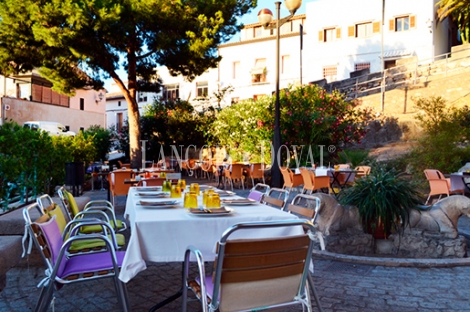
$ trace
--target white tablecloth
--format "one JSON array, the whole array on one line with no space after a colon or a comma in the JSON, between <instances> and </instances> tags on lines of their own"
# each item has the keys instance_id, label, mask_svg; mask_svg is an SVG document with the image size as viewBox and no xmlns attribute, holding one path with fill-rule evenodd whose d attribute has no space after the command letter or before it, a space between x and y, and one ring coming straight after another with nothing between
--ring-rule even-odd
<instances>
[{"instance_id":1,"label":"white tablecloth","mask_svg":"<svg viewBox=\"0 0 470 312\"><path fill-rule=\"evenodd\" d=\"M119 277L122 281L127 282L141 271L146 269L145 261L160 262L183 261L185 251L188 245L192 245L201 250L205 261L213 261L215 257L215 246L225 230L236 223L254 221L262 221L296 219L295 216L272 207L260 204L232 207L235 211L229 215L219 216L202 216L192 215L185 210L180 199L178 208L145 208L137 204L139 200L156 201L169 199L150 199L137 196L135 188L130 188L126 205L125 216L129 219L131 231L132 231ZM272 228L263 232L259 230L250 233L250 237L285 236L302 234L301 227L293 229Z\"/></svg>"}]
</instances>

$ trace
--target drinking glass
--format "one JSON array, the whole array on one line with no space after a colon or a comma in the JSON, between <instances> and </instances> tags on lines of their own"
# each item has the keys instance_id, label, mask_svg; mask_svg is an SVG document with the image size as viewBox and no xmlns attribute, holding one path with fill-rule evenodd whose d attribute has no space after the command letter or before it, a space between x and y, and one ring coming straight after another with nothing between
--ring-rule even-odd
<instances>
[{"instance_id":1,"label":"drinking glass","mask_svg":"<svg viewBox=\"0 0 470 312\"><path fill-rule=\"evenodd\" d=\"M163 182L162 187L162 191L165 192L169 192L171 191L171 187L172 187L171 181L166 180L164 181Z\"/></svg>"},{"instance_id":2,"label":"drinking glass","mask_svg":"<svg viewBox=\"0 0 470 312\"><path fill-rule=\"evenodd\" d=\"M207 204L207 199L209 195L210 194L215 193L215 191L211 189L208 189L203 191L203 206L206 206Z\"/></svg>"},{"instance_id":3,"label":"drinking glass","mask_svg":"<svg viewBox=\"0 0 470 312\"><path fill-rule=\"evenodd\" d=\"M194 192L198 195L200 195L200 188L198 183L191 183L190 186L190 192Z\"/></svg>"},{"instance_id":4,"label":"drinking glass","mask_svg":"<svg viewBox=\"0 0 470 312\"><path fill-rule=\"evenodd\" d=\"M214 192L214 193L209 194L206 201L206 208L210 209L211 208L220 208L220 198L219 194L218 194Z\"/></svg>"},{"instance_id":5,"label":"drinking glass","mask_svg":"<svg viewBox=\"0 0 470 312\"><path fill-rule=\"evenodd\" d=\"M182 192L181 193L181 188L177 185L172 185L171 188L170 197L173 198L181 198Z\"/></svg>"},{"instance_id":6,"label":"drinking glass","mask_svg":"<svg viewBox=\"0 0 470 312\"><path fill-rule=\"evenodd\" d=\"M189 191L191 192L186 192L184 195L184 208L198 208L198 201L197 194L194 192Z\"/></svg>"},{"instance_id":7,"label":"drinking glass","mask_svg":"<svg viewBox=\"0 0 470 312\"><path fill-rule=\"evenodd\" d=\"M177 183L177 184L181 189L182 192L184 192L186 188L186 180L184 179L179 179Z\"/></svg>"}]
</instances>

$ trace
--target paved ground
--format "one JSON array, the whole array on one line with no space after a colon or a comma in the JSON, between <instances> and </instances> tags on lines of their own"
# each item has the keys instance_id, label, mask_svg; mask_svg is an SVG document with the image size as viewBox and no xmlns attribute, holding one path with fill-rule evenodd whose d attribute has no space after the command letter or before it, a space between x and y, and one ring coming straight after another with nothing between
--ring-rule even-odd
<instances>
[{"instance_id":1,"label":"paved ground","mask_svg":"<svg viewBox=\"0 0 470 312\"><path fill-rule=\"evenodd\" d=\"M468 293L470 286L470 266L462 266L443 268L415 268L372 266L355 263L347 263L330 260L315 259L315 274L316 286L324 311L385 311L389 312L454 311L470 311L470 297ZM138 274L127 286L132 311L147 311L156 303L166 298L178 290L180 286L181 270L181 263L170 263L154 264L148 263L148 269ZM112 282L104 280L97 282L91 282L66 286L55 293L55 311L104 311L119 310ZM43 268L36 263L29 263L23 260L22 265L9 271L7 275L7 286L0 295L0 311L32 311L40 293L36 286L44 275ZM174 311L181 309L181 298L159 310L163 311ZM459 230L470 232L470 221L463 216L459 223ZM96 191L85 194L94 198L106 198L106 191ZM117 212L122 215L126 197L120 197ZM201 311L197 302L192 302L188 311ZM241 195L247 195L248 191L236 191ZM291 309L286 311L298 311L301 309Z\"/></svg>"}]
</instances>

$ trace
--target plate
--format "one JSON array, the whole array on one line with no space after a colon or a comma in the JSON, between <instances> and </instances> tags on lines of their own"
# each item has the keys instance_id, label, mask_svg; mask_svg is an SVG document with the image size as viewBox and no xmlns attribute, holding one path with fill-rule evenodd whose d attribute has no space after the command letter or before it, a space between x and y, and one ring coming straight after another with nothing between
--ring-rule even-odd
<instances>
[{"instance_id":1,"label":"plate","mask_svg":"<svg viewBox=\"0 0 470 312\"><path fill-rule=\"evenodd\" d=\"M230 191L220 190L219 190L214 191L218 194L220 194L218 195L222 197L227 196L233 196L237 194L235 193Z\"/></svg>"},{"instance_id":2,"label":"plate","mask_svg":"<svg viewBox=\"0 0 470 312\"><path fill-rule=\"evenodd\" d=\"M243 206L255 204L260 203L257 201L252 199L248 199L248 198L246 199L225 199L221 200L221 203L231 206Z\"/></svg>"},{"instance_id":3,"label":"plate","mask_svg":"<svg viewBox=\"0 0 470 312\"><path fill-rule=\"evenodd\" d=\"M224 207L219 208L207 209L202 208L196 209L186 209L188 210L188 214L191 215L201 217L209 217L226 216L231 215L234 211L233 209L225 207Z\"/></svg>"},{"instance_id":4,"label":"plate","mask_svg":"<svg viewBox=\"0 0 470 312\"><path fill-rule=\"evenodd\" d=\"M135 187L136 191L150 192L155 191L161 191L162 189L162 187L158 186L150 186L148 187Z\"/></svg>"},{"instance_id":5,"label":"plate","mask_svg":"<svg viewBox=\"0 0 470 312\"><path fill-rule=\"evenodd\" d=\"M147 208L172 208L178 206L176 201L172 200L174 201L164 201L156 202L140 201L137 203L141 206Z\"/></svg>"},{"instance_id":6,"label":"plate","mask_svg":"<svg viewBox=\"0 0 470 312\"><path fill-rule=\"evenodd\" d=\"M171 195L169 193L161 192L157 193L137 193L136 195L140 197L144 197L161 198L167 198Z\"/></svg>"}]
</instances>

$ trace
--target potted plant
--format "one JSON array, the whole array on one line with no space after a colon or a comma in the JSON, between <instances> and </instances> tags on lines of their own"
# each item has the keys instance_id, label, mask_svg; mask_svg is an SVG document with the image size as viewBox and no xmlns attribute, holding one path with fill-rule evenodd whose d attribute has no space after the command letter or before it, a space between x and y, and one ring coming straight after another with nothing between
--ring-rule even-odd
<instances>
[{"instance_id":1,"label":"potted plant","mask_svg":"<svg viewBox=\"0 0 470 312\"><path fill-rule=\"evenodd\" d=\"M420 195L411 181L402 179L394 169L388 171L384 168L378 167L369 175L357 180L353 186L343 191L339 200L341 204L350 205L357 207L365 233L373 234L375 238L386 238L393 232L400 233L409 222L409 209L415 208L420 202Z\"/></svg>"}]
</instances>

